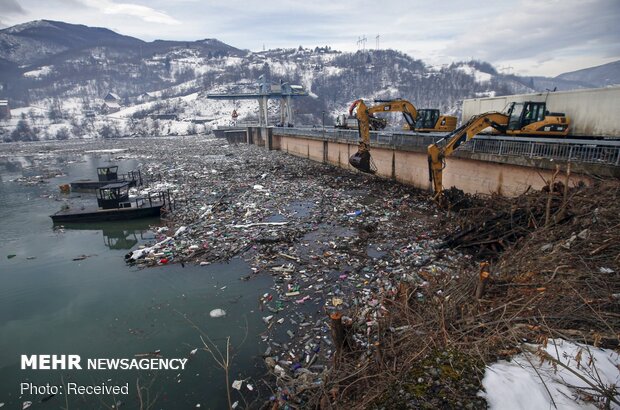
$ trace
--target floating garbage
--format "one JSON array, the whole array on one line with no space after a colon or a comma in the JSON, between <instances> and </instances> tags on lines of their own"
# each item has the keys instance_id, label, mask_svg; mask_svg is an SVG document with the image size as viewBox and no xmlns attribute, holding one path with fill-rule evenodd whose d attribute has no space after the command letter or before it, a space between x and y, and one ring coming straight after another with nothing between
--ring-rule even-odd
<instances>
[{"instance_id":1,"label":"floating garbage","mask_svg":"<svg viewBox=\"0 0 620 410\"><path fill-rule=\"evenodd\" d=\"M218 318L226 316L226 311L222 309L218 308L210 311L210 317L214 318Z\"/></svg>"},{"instance_id":2,"label":"floating garbage","mask_svg":"<svg viewBox=\"0 0 620 410\"><path fill-rule=\"evenodd\" d=\"M168 188L174 196L176 206L162 218L163 226L152 227L154 238L148 243L133 249L126 256L126 262L137 267L162 267L173 264L191 264L204 266L238 257L245 259L252 269L242 279L251 285L254 275L268 274L273 276L273 286L259 298L258 304L264 324L263 347L265 365L283 380L280 391L274 390L274 398L283 408L294 396L296 382L311 392L320 383L322 370L332 362L335 349L331 336L331 313L341 313L345 323L354 329L353 339L359 349L371 352L386 314L386 304L397 297L401 280L411 287L412 302L419 303L437 296L434 278L441 276L450 269L438 264L462 259L458 253L442 250L440 257L437 246L441 241L432 235L437 219L425 221L418 216L431 208L426 195L400 184L351 172L253 145L230 145L223 139L201 136L184 138L183 145L174 140L144 140L138 148L130 141L114 141L118 147L127 147L136 154L149 174L161 176L161 181L144 188L145 192ZM226 316L224 309L212 309L209 314L213 318ZM230 288L214 282L215 290L227 292ZM197 354L194 348L188 356ZM255 309L250 302L247 309Z\"/></svg>"},{"instance_id":3,"label":"floating garbage","mask_svg":"<svg viewBox=\"0 0 620 410\"><path fill-rule=\"evenodd\" d=\"M359 216L364 212L361 210L355 210L357 211L347 213L346 215L350 217L354 217Z\"/></svg>"},{"instance_id":4,"label":"floating garbage","mask_svg":"<svg viewBox=\"0 0 620 410\"><path fill-rule=\"evenodd\" d=\"M187 231L188 228L186 226L182 226L178 228L173 236L176 237L183 233Z\"/></svg>"}]
</instances>

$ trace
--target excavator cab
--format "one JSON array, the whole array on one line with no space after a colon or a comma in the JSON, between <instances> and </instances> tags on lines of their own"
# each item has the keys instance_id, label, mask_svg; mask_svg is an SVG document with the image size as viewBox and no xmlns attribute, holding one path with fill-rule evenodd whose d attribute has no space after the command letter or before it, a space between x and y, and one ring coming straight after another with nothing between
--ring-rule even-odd
<instances>
[{"instance_id":1,"label":"excavator cab","mask_svg":"<svg viewBox=\"0 0 620 410\"><path fill-rule=\"evenodd\" d=\"M435 128L440 116L440 113L438 109L418 109L418 116L415 121L415 129L433 129Z\"/></svg>"},{"instance_id":2,"label":"excavator cab","mask_svg":"<svg viewBox=\"0 0 620 410\"><path fill-rule=\"evenodd\" d=\"M406 113L404 113L407 124L403 126L403 130L410 130L418 132L452 132L456 127L457 123L457 119L455 116L441 115L439 109L426 108L417 110L417 117L408 119Z\"/></svg>"},{"instance_id":3,"label":"excavator cab","mask_svg":"<svg viewBox=\"0 0 620 410\"><path fill-rule=\"evenodd\" d=\"M507 112L508 120L507 126L503 127L495 127L498 131L507 133L509 135L527 135L550 136L565 136L569 133L570 120L564 113L548 112L545 102L536 102L529 101L525 102L515 102L511 104Z\"/></svg>"},{"instance_id":4,"label":"excavator cab","mask_svg":"<svg viewBox=\"0 0 620 410\"><path fill-rule=\"evenodd\" d=\"M507 130L519 130L532 123L544 120L546 111L546 103L542 102L522 102L518 103L512 103L508 111L509 119Z\"/></svg>"}]
</instances>

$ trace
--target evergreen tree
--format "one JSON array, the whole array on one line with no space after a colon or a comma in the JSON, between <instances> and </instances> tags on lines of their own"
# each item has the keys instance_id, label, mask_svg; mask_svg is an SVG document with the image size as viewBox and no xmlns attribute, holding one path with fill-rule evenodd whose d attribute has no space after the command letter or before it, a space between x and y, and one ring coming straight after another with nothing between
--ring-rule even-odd
<instances>
[{"instance_id":1,"label":"evergreen tree","mask_svg":"<svg viewBox=\"0 0 620 410\"><path fill-rule=\"evenodd\" d=\"M36 131L32 128L27 120L26 121L25 115L22 115L22 118L19 120L15 129L11 134L11 141L34 141L39 140Z\"/></svg>"},{"instance_id":2,"label":"evergreen tree","mask_svg":"<svg viewBox=\"0 0 620 410\"><path fill-rule=\"evenodd\" d=\"M68 140L70 135L70 133L67 127L61 127L56 133L56 139L59 140Z\"/></svg>"}]
</instances>

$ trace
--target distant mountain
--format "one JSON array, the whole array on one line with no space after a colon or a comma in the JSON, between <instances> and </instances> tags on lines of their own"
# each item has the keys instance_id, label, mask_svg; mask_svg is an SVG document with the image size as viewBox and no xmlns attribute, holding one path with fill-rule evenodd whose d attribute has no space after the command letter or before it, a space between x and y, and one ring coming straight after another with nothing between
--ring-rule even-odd
<instances>
[{"instance_id":1,"label":"distant mountain","mask_svg":"<svg viewBox=\"0 0 620 410\"><path fill-rule=\"evenodd\" d=\"M97 28L46 20L37 20L0 30L0 58L22 65L35 63L53 55L70 50L76 50L96 46L115 46L138 47L145 43L135 38L118 34L106 28Z\"/></svg>"},{"instance_id":2,"label":"distant mountain","mask_svg":"<svg viewBox=\"0 0 620 410\"><path fill-rule=\"evenodd\" d=\"M0 30L0 59L15 63L21 66L43 62L50 57L65 53L77 52L94 47L106 47L119 50L134 49L145 53L164 52L176 47L197 47L215 52L236 53L241 53L241 51L216 40L210 39L188 42L157 40L149 43L136 38L119 34L105 28L87 26L47 20L37 20Z\"/></svg>"},{"instance_id":3,"label":"distant mountain","mask_svg":"<svg viewBox=\"0 0 620 410\"><path fill-rule=\"evenodd\" d=\"M295 101L295 108L304 124L321 124L323 111L332 114L343 113L352 101L359 98L371 99L407 98L420 108L437 107L444 113L459 114L461 101L466 98L493 96L558 89L592 88L604 81L618 79L620 68L617 63L561 75L555 78L518 76L501 74L489 63L480 61L457 62L444 67L432 67L413 57L394 50L373 50L344 53L327 47L278 49L256 52L241 50L214 39L182 42L161 40L146 42L105 29L45 20L40 20L0 30L0 98L10 98L12 107L33 105L52 107L64 103L85 109L96 108L103 96L109 92L118 93L124 106L136 105L136 111L145 116L150 111L213 117L231 114L228 108L219 111L225 104L205 99L208 93L257 91L256 82L261 75L275 84L280 81L302 85L310 94L310 98L300 98ZM158 104L139 106L146 92ZM241 120L255 116L255 111L241 110Z\"/></svg>"},{"instance_id":4,"label":"distant mountain","mask_svg":"<svg viewBox=\"0 0 620 410\"><path fill-rule=\"evenodd\" d=\"M596 88L614 85L620 85L620 60L618 61L603 65L561 74L555 77L542 77L538 76L532 77L521 77L523 82L536 90L540 91L557 89L558 90L568 90L588 88Z\"/></svg>"},{"instance_id":5,"label":"distant mountain","mask_svg":"<svg viewBox=\"0 0 620 410\"><path fill-rule=\"evenodd\" d=\"M215 39L207 39L187 42L158 40L150 42L119 34L107 29L47 20L38 20L0 30L0 97L12 99L12 107L23 105L46 98L77 96L87 99L99 98L100 94L112 90L125 97L141 92L157 90L169 86L171 82L188 80L189 70L175 70L175 79L171 75L173 62L180 58L193 55L209 57L242 56L245 52Z\"/></svg>"},{"instance_id":6,"label":"distant mountain","mask_svg":"<svg viewBox=\"0 0 620 410\"><path fill-rule=\"evenodd\" d=\"M613 85L620 85L620 60L614 62L598 66L561 74L555 78L560 80L564 80L580 82L588 84L594 87L603 87Z\"/></svg>"}]
</instances>

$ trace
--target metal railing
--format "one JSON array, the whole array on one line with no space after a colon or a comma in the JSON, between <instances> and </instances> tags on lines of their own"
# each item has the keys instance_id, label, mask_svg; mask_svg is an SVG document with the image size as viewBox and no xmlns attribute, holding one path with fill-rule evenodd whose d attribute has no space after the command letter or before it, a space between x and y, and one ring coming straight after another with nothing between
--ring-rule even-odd
<instances>
[{"instance_id":1,"label":"metal railing","mask_svg":"<svg viewBox=\"0 0 620 410\"><path fill-rule=\"evenodd\" d=\"M620 147L611 145L581 144L576 144L568 142L562 143L556 143L525 141L487 140L474 138L460 147L460 150L475 153L489 154L511 156L517 156L529 158L540 158L575 162L605 164L605 165L620 165Z\"/></svg>"},{"instance_id":2,"label":"metal railing","mask_svg":"<svg viewBox=\"0 0 620 410\"><path fill-rule=\"evenodd\" d=\"M390 146L396 148L403 147L424 147L424 148L442 138L444 136L430 134L426 135L401 133L397 132L393 133L382 131L384 132L370 132L370 143ZM357 130L351 130L328 128L323 129L319 127L317 128L308 128L304 129L298 128L274 128L273 135L298 135L302 137L319 138L326 138L338 140L356 144L359 140L359 135Z\"/></svg>"}]
</instances>

